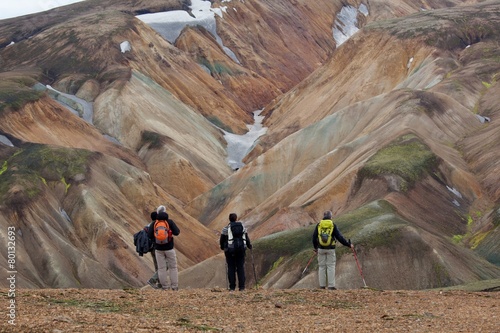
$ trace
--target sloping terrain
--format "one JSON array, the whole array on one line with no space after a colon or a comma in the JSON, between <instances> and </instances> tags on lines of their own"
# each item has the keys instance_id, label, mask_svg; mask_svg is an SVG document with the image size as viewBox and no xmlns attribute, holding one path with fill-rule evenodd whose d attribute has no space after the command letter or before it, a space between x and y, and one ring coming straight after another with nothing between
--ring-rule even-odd
<instances>
[{"instance_id":1,"label":"sloping terrain","mask_svg":"<svg viewBox=\"0 0 500 333\"><path fill-rule=\"evenodd\" d=\"M308 288L317 286L314 260L306 274L300 274L312 255L311 233L324 210L331 209L342 232L354 242L369 286L386 289L426 289L499 278L500 164L498 95L500 2L496 1L247 1L214 1L223 14L215 15L217 38L201 25L185 27L173 43L134 15L167 10L188 10L193 17L190 1L88 1L0 23L0 210L1 238L7 243L7 227L15 227L17 287L100 288L140 287L153 272L150 256L138 257L131 237L149 221L149 213L162 203L182 230L176 241L182 288L224 287L224 261L218 248L218 234L232 211L237 213L249 229L255 248L247 258L248 283L268 288ZM256 143L239 170L229 168L224 133L244 134L256 109L261 109L267 131ZM338 248L337 281L341 289L360 287L359 273L347 248ZM350 23L360 30L342 43L334 39L339 25ZM0 265L7 270L7 253ZM227 55L230 48L237 60Z\"/></svg>"},{"instance_id":2,"label":"sloping terrain","mask_svg":"<svg viewBox=\"0 0 500 333\"><path fill-rule=\"evenodd\" d=\"M432 278L424 283L420 273L445 276L444 284L498 276L498 269L484 261L476 261L476 273L456 269L457 260L470 267L474 254L468 260L451 240L464 236L476 241L475 248L484 240L491 245L480 247L495 264L498 252L494 218L498 201L496 185L481 179L464 150L463 142L483 132L499 132L494 110L479 108L496 89L496 75L499 69L495 51L498 39L494 29L497 24L498 4L490 4L471 9L426 12L385 23L370 24L338 49L329 62L264 111L268 116L264 123L269 129L247 166L190 204L192 214L213 229L219 230L225 223L224 217L231 211L243 212L256 237L318 221L325 207L331 207L339 216L378 199L387 200L394 208L398 216L418 229L386 240L388 246L397 253L401 262L413 262L412 255L401 250L397 244L401 237L412 237L403 244L414 243L420 238L422 250L417 256L429 259L427 270L413 270L413 278L405 275L402 280L420 288L433 286ZM489 169L486 176L498 180L498 141L483 140L476 150ZM367 251L366 267L374 271L394 270L395 262L388 260L388 253L380 248L375 251ZM373 221L372 237L386 237L384 229L378 230L375 226L387 218L382 217ZM463 35L469 24L481 25L483 33ZM421 255L429 244L441 263L432 263L431 256ZM387 288L386 282L393 285L398 283L379 276L376 287ZM351 238L364 247L365 235L359 231ZM449 31L432 34L433 26L447 26ZM472 228L483 228L480 235L472 236ZM478 113L494 120L485 123ZM437 265L445 267L443 271L429 268ZM450 86L461 87L460 94Z\"/></svg>"}]
</instances>

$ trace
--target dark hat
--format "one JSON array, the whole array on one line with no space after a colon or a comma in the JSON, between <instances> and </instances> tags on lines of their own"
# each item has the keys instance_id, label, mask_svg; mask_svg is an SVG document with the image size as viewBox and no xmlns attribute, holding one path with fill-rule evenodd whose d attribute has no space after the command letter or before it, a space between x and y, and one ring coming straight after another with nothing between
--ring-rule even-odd
<instances>
[{"instance_id":1,"label":"dark hat","mask_svg":"<svg viewBox=\"0 0 500 333\"><path fill-rule=\"evenodd\" d=\"M157 214L157 218L155 219L160 220L166 220L164 221L168 220L169 217L167 213L165 212L161 212Z\"/></svg>"},{"instance_id":2,"label":"dark hat","mask_svg":"<svg viewBox=\"0 0 500 333\"><path fill-rule=\"evenodd\" d=\"M231 213L230 212L229 217L230 222L236 222L237 218L237 214L235 213Z\"/></svg>"},{"instance_id":3,"label":"dark hat","mask_svg":"<svg viewBox=\"0 0 500 333\"><path fill-rule=\"evenodd\" d=\"M150 217L151 215L151 220L156 220L157 216L157 212L156 211L152 211Z\"/></svg>"}]
</instances>

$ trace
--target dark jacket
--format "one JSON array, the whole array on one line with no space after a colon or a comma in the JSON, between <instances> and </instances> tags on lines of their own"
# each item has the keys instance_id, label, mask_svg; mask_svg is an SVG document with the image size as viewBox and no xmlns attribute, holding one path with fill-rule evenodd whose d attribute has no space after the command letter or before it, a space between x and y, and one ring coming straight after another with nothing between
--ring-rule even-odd
<instances>
[{"instance_id":1,"label":"dark jacket","mask_svg":"<svg viewBox=\"0 0 500 333\"><path fill-rule=\"evenodd\" d=\"M154 244L154 246L155 250L164 251L168 250L172 250L174 247L174 238L169 242L165 244L158 244L155 242L154 231L154 225L156 221L152 221L149 226L148 235ZM178 236L180 234L180 230L172 219L167 219L169 226L169 227L172 231L172 235L174 236Z\"/></svg>"},{"instance_id":2,"label":"dark jacket","mask_svg":"<svg viewBox=\"0 0 500 333\"><path fill-rule=\"evenodd\" d=\"M136 247L136 252L140 255L138 256L143 256L143 254L149 252L152 247L152 242L148 235L148 226L145 227L145 228L135 234L134 235L134 244Z\"/></svg>"},{"instance_id":3,"label":"dark jacket","mask_svg":"<svg viewBox=\"0 0 500 333\"><path fill-rule=\"evenodd\" d=\"M326 249L335 249L335 242L331 242L333 243L329 246L327 247L321 246L319 243L318 234L318 230L319 222L315 227L312 238L314 249L319 249L317 248ZM336 224L334 222L334 229L332 235L335 240L337 240L345 246L350 247L351 243L345 239L339 230Z\"/></svg>"},{"instance_id":4,"label":"dark jacket","mask_svg":"<svg viewBox=\"0 0 500 333\"><path fill-rule=\"evenodd\" d=\"M235 221L237 222L231 222L226 226L222 229L220 239L219 241L220 245L220 249L226 251L228 248L228 228L233 225L238 224L243 224L239 221ZM244 228L244 233L246 240L246 244L247 248L251 250L252 249L252 245L251 244L250 239L246 230L246 228Z\"/></svg>"}]
</instances>

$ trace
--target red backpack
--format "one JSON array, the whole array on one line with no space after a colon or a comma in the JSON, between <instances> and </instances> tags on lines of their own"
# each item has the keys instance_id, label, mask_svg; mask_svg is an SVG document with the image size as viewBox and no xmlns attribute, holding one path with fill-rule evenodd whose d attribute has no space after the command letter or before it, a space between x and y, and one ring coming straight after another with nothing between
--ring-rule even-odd
<instances>
[{"instance_id":1,"label":"red backpack","mask_svg":"<svg viewBox=\"0 0 500 333\"><path fill-rule=\"evenodd\" d=\"M154 233L155 239L157 244L166 244L171 241L172 237L172 232L167 221L163 220L156 220L154 226Z\"/></svg>"}]
</instances>

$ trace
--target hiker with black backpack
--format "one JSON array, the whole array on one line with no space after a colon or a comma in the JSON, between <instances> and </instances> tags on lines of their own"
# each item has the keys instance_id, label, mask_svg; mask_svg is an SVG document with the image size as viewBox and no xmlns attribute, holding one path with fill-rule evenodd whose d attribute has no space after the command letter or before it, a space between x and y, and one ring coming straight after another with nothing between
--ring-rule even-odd
<instances>
[{"instance_id":1,"label":"hiker with black backpack","mask_svg":"<svg viewBox=\"0 0 500 333\"><path fill-rule=\"evenodd\" d=\"M336 259L335 250L336 240L337 240L346 247L354 248L354 245L349 241L345 239L336 225L332 222L332 212L328 210L324 212L323 218L316 226L313 233L312 239L314 250L317 254L318 262L318 267L319 285L321 289L325 289L336 290L335 283L335 273Z\"/></svg>"},{"instance_id":2,"label":"hiker with black backpack","mask_svg":"<svg viewBox=\"0 0 500 333\"><path fill-rule=\"evenodd\" d=\"M148 231L151 226L151 222L141 230L134 235L134 244L136 247L136 252L142 257L146 253L150 253L152 257L154 266L155 268L155 272L153 276L148 280L148 284L152 287L156 289L161 288L158 278L158 268L155 253L154 242L149 238ZM151 221L155 221L158 212L154 211L151 214Z\"/></svg>"},{"instance_id":3,"label":"hiker with black backpack","mask_svg":"<svg viewBox=\"0 0 500 333\"><path fill-rule=\"evenodd\" d=\"M150 252L152 257L155 269L155 272L153 276L148 280L148 284L155 289L157 289L161 288L161 284L159 283L158 272L158 266L156 258L154 242L152 240L151 242L151 247L149 252ZM151 219L151 223L146 227L147 232L149 232L149 229L154 222L157 218L157 213L158 212L154 211L150 214Z\"/></svg>"},{"instance_id":4,"label":"hiker with black backpack","mask_svg":"<svg viewBox=\"0 0 500 333\"><path fill-rule=\"evenodd\" d=\"M155 253L158 269L158 276L162 291L171 289L175 291L178 290L178 273L176 253L174 247L174 240L173 236L177 236L180 234L180 230L172 219L169 219L169 217L164 206L158 206L156 220L149 225L148 235L150 239L154 241ZM167 265L169 273L170 284L167 279Z\"/></svg>"},{"instance_id":5,"label":"hiker with black backpack","mask_svg":"<svg viewBox=\"0 0 500 333\"><path fill-rule=\"evenodd\" d=\"M224 251L227 267L227 273L229 284L229 290L234 291L236 287L236 274L238 279L238 287L239 291L245 290L245 269L244 269L246 250L247 248L251 250L252 246L246 229L240 221L237 221L237 214L231 213L229 216L229 224L222 229L220 239L220 248Z\"/></svg>"}]
</instances>

